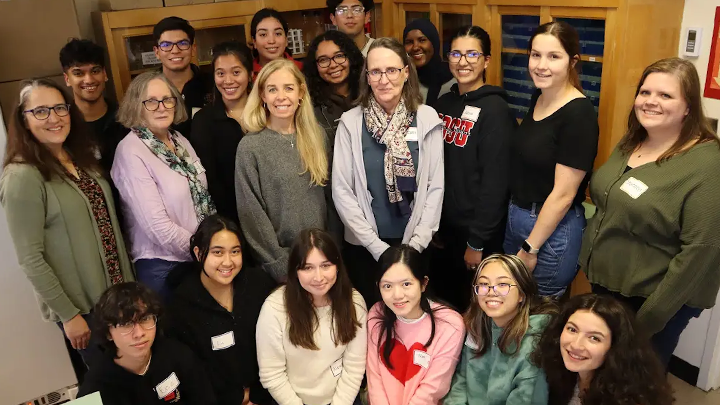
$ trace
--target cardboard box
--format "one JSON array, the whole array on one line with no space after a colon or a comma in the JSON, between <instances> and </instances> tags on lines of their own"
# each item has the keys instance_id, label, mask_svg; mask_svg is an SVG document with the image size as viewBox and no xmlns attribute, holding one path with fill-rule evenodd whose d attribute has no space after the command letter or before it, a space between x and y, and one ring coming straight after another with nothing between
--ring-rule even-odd
<instances>
[{"instance_id":1,"label":"cardboard box","mask_svg":"<svg viewBox=\"0 0 720 405\"><path fill-rule=\"evenodd\" d=\"M165 3L164 1L166 7L177 6L188 5L197 4L212 3L215 1L213 0L165 0Z\"/></svg>"},{"instance_id":2,"label":"cardboard box","mask_svg":"<svg viewBox=\"0 0 720 405\"><path fill-rule=\"evenodd\" d=\"M3 83L0 83L0 107L2 107L2 115L7 128L9 129L10 125L10 118L14 111L17 105L21 80ZM71 90L65 86L64 76L61 75L57 76L47 77L57 83L64 89L69 96L71 92Z\"/></svg>"},{"instance_id":3,"label":"cardboard box","mask_svg":"<svg viewBox=\"0 0 720 405\"><path fill-rule=\"evenodd\" d=\"M148 8L163 7L163 0L99 0L99 9L103 11L113 11L126 10Z\"/></svg>"},{"instance_id":4,"label":"cardboard box","mask_svg":"<svg viewBox=\"0 0 720 405\"><path fill-rule=\"evenodd\" d=\"M0 2L0 38L4 38L4 44L0 48L0 82L9 82L31 77L43 77L57 75L62 72L58 57L59 51L67 42L69 38L80 37L79 27L73 0L6 0Z\"/></svg>"}]
</instances>

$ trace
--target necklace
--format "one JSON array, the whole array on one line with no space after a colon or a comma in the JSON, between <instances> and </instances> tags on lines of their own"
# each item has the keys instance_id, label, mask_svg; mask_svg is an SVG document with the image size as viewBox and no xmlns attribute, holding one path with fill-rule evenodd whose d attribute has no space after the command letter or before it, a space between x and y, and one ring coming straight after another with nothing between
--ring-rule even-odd
<instances>
[{"instance_id":1,"label":"necklace","mask_svg":"<svg viewBox=\"0 0 720 405\"><path fill-rule=\"evenodd\" d=\"M292 134L286 134L280 133L281 137L289 141L291 145L291 148L294 148L294 140L292 138ZM290 137L286 137L286 135L290 135Z\"/></svg>"},{"instance_id":2,"label":"necklace","mask_svg":"<svg viewBox=\"0 0 720 405\"><path fill-rule=\"evenodd\" d=\"M152 356L152 354L151 354L147 364L144 369L139 375L143 376L144 375L146 374L149 368L151 362Z\"/></svg>"}]
</instances>

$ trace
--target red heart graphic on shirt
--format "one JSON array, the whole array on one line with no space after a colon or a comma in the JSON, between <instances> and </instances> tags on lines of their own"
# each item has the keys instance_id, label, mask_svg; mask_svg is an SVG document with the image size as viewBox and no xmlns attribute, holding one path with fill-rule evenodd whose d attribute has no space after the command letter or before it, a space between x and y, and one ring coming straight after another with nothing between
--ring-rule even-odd
<instances>
[{"instance_id":1,"label":"red heart graphic on shirt","mask_svg":"<svg viewBox=\"0 0 720 405\"><path fill-rule=\"evenodd\" d=\"M420 370L421 366L414 364L414 353L416 349L425 353L425 346L418 342L414 343L410 348L406 349L404 345L397 339L392 340L393 347L390 356L390 361L393 367L391 369L387 364L383 355L385 343L381 345L379 350L381 361L392 375L400 382L404 385L409 380L413 378Z\"/></svg>"}]
</instances>

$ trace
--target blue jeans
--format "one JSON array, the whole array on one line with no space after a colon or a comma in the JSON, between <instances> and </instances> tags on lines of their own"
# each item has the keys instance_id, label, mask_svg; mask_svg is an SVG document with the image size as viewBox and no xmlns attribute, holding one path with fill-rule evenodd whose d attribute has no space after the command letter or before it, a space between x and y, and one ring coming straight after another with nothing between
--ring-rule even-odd
<instances>
[{"instance_id":1,"label":"blue jeans","mask_svg":"<svg viewBox=\"0 0 720 405\"><path fill-rule=\"evenodd\" d=\"M135 262L135 267L137 276L137 280L159 294L164 302L168 302L171 291L167 283L167 279L170 272L174 270L180 266L186 264L183 262L174 262L161 259L140 259Z\"/></svg>"},{"instance_id":2,"label":"blue jeans","mask_svg":"<svg viewBox=\"0 0 720 405\"><path fill-rule=\"evenodd\" d=\"M540 248L538 255L537 264L533 272L534 277L538 285L538 291L541 296L561 296L572 282L576 275L579 267L578 262L582 240L582 234L586 224L583 205L573 205L568 211L549 238ZM534 207L529 210L518 207L511 202L509 206L505 237L503 247L506 254L517 254L523 243L529 236L538 218L539 210Z\"/></svg>"}]
</instances>

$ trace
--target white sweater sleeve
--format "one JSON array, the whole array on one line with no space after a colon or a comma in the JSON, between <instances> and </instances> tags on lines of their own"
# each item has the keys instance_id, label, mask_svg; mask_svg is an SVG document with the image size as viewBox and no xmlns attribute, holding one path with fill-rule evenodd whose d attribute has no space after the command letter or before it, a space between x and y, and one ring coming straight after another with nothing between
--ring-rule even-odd
<instances>
[{"instance_id":1,"label":"white sweater sleeve","mask_svg":"<svg viewBox=\"0 0 720 405\"><path fill-rule=\"evenodd\" d=\"M343 355L342 366L342 372L330 405L352 405L357 397L361 383L365 374L367 345L367 334L366 330L367 320L367 312L366 305L363 298L357 291L353 290L353 300L355 304L356 313L360 326L356 331L355 337L347 346Z\"/></svg>"},{"instance_id":2,"label":"white sweater sleeve","mask_svg":"<svg viewBox=\"0 0 720 405\"><path fill-rule=\"evenodd\" d=\"M256 330L256 340L260 382L270 393L274 399L280 405L303 405L303 402L295 392L290 384L287 372L286 355L283 342L286 331L286 317L283 300L277 301L278 292L282 299L284 288L270 295L263 305L258 320Z\"/></svg>"}]
</instances>

